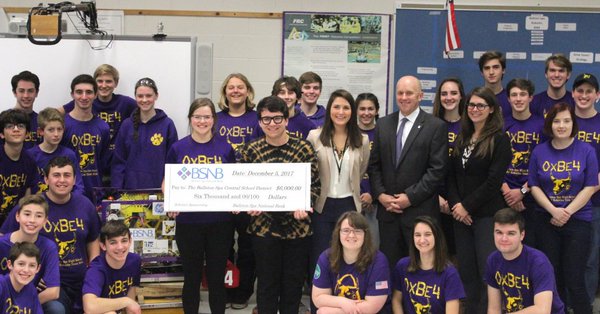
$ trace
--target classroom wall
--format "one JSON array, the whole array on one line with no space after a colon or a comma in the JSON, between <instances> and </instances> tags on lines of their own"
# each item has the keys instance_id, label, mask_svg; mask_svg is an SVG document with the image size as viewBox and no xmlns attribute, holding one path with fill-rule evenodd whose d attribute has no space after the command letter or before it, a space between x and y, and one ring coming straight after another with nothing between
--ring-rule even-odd
<instances>
[{"instance_id":1,"label":"classroom wall","mask_svg":"<svg viewBox=\"0 0 600 314\"><path fill-rule=\"evenodd\" d=\"M212 98L218 102L220 85L225 77L231 72L241 72L248 76L256 91L256 101L269 94L274 80L281 75L281 42L282 20L275 18L184 17L164 16L141 16L125 15L125 35L150 35L156 33L156 26L161 21L164 25L164 32L169 35L186 36L198 36L198 42L213 43L213 67ZM398 2L393 0L219 0L191 1L187 0L96 0L97 9L195 10L199 11L266 12L279 13L286 11L307 11L394 14ZM600 8L600 0L572 0L567 2L563 0L502 0L502 6L560 7L579 8ZM38 0L0 0L0 7L30 7L38 5ZM485 5L490 2L482 0L455 0L455 5ZM442 5L446 0L402 1L408 3ZM323 95L320 102L325 103L328 95ZM459 27L468 27L463 24L459 20Z\"/></svg>"}]
</instances>

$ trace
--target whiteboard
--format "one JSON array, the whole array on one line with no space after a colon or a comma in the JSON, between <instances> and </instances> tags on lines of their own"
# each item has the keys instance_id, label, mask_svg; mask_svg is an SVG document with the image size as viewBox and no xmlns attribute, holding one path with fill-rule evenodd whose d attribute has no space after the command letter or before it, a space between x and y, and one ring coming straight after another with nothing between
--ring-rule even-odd
<instances>
[{"instance_id":1,"label":"whiteboard","mask_svg":"<svg viewBox=\"0 0 600 314\"><path fill-rule=\"evenodd\" d=\"M105 47L109 40L99 40L91 36L85 37L64 35L62 40L56 45L45 46L32 44L28 39L0 33L0 110L12 108L16 103L10 83L12 76L27 69L40 77L40 87L38 96L33 109L38 112L47 107L59 107L71 100L70 91L70 83L75 76L85 73L92 75L97 66L104 63L111 64L119 70L120 78L116 93L134 97L134 85L141 77L149 77L155 80L159 94L155 108L163 109L175 123L180 139L189 133L187 115L189 106L194 97L196 42L196 37L169 37L162 41L155 41L151 37L133 36L116 36L108 48L103 50L95 50L90 47Z\"/></svg>"}]
</instances>

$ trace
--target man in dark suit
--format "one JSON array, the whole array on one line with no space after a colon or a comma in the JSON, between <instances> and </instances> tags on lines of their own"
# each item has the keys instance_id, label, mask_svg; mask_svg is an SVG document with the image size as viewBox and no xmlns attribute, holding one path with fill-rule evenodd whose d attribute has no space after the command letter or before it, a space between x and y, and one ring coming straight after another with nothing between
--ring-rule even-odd
<instances>
[{"instance_id":1,"label":"man in dark suit","mask_svg":"<svg viewBox=\"0 0 600 314\"><path fill-rule=\"evenodd\" d=\"M387 257L392 268L401 257L406 256L408 246L413 239L411 232L414 218L421 215L428 215L437 219L439 215L438 192L445 179L445 168L447 161L447 127L443 121L418 108L423 96L420 81L414 76L406 76L399 79L396 85L396 99L399 111L378 120L375 132L374 144L371 153L368 171L373 195L379 202L377 215L381 240L380 249Z\"/></svg>"}]
</instances>

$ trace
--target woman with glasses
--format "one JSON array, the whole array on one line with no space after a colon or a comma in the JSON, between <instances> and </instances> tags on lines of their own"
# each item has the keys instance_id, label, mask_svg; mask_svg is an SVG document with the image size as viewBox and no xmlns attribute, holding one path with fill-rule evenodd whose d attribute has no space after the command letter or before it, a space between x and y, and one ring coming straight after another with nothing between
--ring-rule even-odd
<instances>
[{"instance_id":1,"label":"woman with glasses","mask_svg":"<svg viewBox=\"0 0 600 314\"><path fill-rule=\"evenodd\" d=\"M131 116L124 120L118 132L112 159L111 176L111 185L118 188L133 189L160 188L164 175L164 166L167 153L171 147L178 139L177 131L173 122L164 111L154 107L158 97L158 90L155 82L149 78L142 78L136 83L134 92L137 105Z\"/></svg>"},{"instance_id":2,"label":"woman with glasses","mask_svg":"<svg viewBox=\"0 0 600 314\"><path fill-rule=\"evenodd\" d=\"M362 212L362 203L360 197L360 182L366 171L370 153L369 141L368 136L361 133L357 123L357 112L354 99L348 91L339 89L332 93L327 104L325 121L322 128L310 131L307 139L313 146L317 154L321 184L321 192L314 207L314 212L312 216L313 235L310 268L311 274L319 255L329 247L333 229L338 219L344 212L351 211Z\"/></svg>"},{"instance_id":3,"label":"woman with glasses","mask_svg":"<svg viewBox=\"0 0 600 314\"><path fill-rule=\"evenodd\" d=\"M209 304L211 313L224 313L226 305L226 290L224 286L224 278L228 255L233 241L233 214L224 212L189 212L172 215L176 217L176 240L181 256L184 274L184 282L182 298L185 314L198 313L200 300L200 289L205 261L209 296ZM215 133L215 127L217 123L217 116L214 104L207 98L195 99L190 106L188 117L191 130L191 134L176 142L168 153L167 158L167 163L182 164L196 164L235 163L235 154L233 149L226 139Z\"/></svg>"},{"instance_id":4,"label":"woman with glasses","mask_svg":"<svg viewBox=\"0 0 600 314\"><path fill-rule=\"evenodd\" d=\"M342 214L336 223L332 236L331 247L320 255L313 278L313 285L311 298L319 313L374 313L389 312L389 305L386 305L391 286L388 261L384 255L374 247L366 218L356 211L350 211Z\"/></svg>"},{"instance_id":5,"label":"woman with glasses","mask_svg":"<svg viewBox=\"0 0 600 314\"><path fill-rule=\"evenodd\" d=\"M464 289L457 270L448 260L447 248L443 233L439 225L430 216L420 216L415 219L413 229L413 240L409 248L409 256L401 259L397 264L393 273L393 294L392 299L393 313L398 314L408 313L415 314L422 313L421 309L428 309L429 313L459 314L459 300L465 296ZM414 287L431 287L423 290Z\"/></svg>"},{"instance_id":6,"label":"woman with glasses","mask_svg":"<svg viewBox=\"0 0 600 314\"><path fill-rule=\"evenodd\" d=\"M503 179L512 157L510 142L508 137L503 131L503 122L502 113L493 92L487 87L477 87L469 94L461 123L461 130L456 140L455 148L450 158L448 180L447 184L449 205L454 219L454 230L459 272L466 291L466 313L487 313L487 293L482 279L488 255L495 250L493 235L493 216L498 210L507 206L501 191Z\"/></svg>"},{"instance_id":7,"label":"woman with glasses","mask_svg":"<svg viewBox=\"0 0 600 314\"><path fill-rule=\"evenodd\" d=\"M537 203L535 218L538 222L536 237L543 240L539 242L539 247L547 256L554 268L558 291L562 300L567 300L574 313L593 313L586 290L584 272L590 249L592 209L591 198L598 186L598 165L593 147L574 138L578 133L578 123L572 107L566 103L558 103L553 106L546 115L543 131L551 140L534 147L529 164L529 183L532 195Z\"/></svg>"}]
</instances>

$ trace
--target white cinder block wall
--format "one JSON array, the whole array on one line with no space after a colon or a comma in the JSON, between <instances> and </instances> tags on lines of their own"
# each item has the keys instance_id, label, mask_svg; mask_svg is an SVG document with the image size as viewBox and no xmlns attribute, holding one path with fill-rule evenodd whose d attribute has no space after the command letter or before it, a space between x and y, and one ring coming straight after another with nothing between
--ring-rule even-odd
<instances>
[{"instance_id":1,"label":"white cinder block wall","mask_svg":"<svg viewBox=\"0 0 600 314\"><path fill-rule=\"evenodd\" d=\"M125 15L125 35L150 35L156 33L156 25L161 21L165 26L164 30L166 34L176 36L196 36L199 42L213 43L213 78L212 89L213 101L217 101L222 80L231 72L241 72L248 76L256 91L256 101L270 93L273 81L279 77L281 69L281 43L282 23L280 19L232 18L221 17L130 16ZM170 10L222 11L245 12L267 12L280 13L284 11L304 11L374 13L394 14L397 2L393 0L199 0L96 0L97 9L137 9ZM456 5L499 5L508 6L600 8L600 0L509 0L495 1L475 0L455 0ZM30 7L38 5L38 0L0 0L0 7ZM446 0L414 0L402 2L410 3L443 5Z\"/></svg>"}]
</instances>

